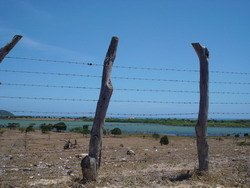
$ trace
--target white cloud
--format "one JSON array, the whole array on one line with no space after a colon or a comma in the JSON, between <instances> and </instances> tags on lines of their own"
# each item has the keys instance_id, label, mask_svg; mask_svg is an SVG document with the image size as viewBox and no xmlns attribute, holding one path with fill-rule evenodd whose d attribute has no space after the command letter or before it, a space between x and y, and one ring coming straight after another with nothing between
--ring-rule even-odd
<instances>
[{"instance_id":1,"label":"white cloud","mask_svg":"<svg viewBox=\"0 0 250 188\"><path fill-rule=\"evenodd\" d=\"M62 54L66 54L75 55L79 57L82 55L74 51L61 47L54 45L43 43L31 38L27 36L24 36L21 42L24 48L28 48L34 50L43 51L53 53Z\"/></svg>"}]
</instances>

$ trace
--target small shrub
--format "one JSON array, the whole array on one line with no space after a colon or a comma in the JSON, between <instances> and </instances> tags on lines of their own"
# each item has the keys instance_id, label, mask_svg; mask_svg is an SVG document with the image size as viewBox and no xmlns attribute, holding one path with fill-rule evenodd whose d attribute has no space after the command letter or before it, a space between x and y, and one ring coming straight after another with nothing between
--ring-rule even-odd
<instances>
[{"instance_id":1,"label":"small shrub","mask_svg":"<svg viewBox=\"0 0 250 188\"><path fill-rule=\"evenodd\" d=\"M72 132L84 134L89 134L90 132L88 128L88 125L83 125L83 127L77 127L70 129L70 132Z\"/></svg>"},{"instance_id":2,"label":"small shrub","mask_svg":"<svg viewBox=\"0 0 250 188\"><path fill-rule=\"evenodd\" d=\"M103 135L107 135L107 130L103 128Z\"/></svg>"},{"instance_id":3,"label":"small shrub","mask_svg":"<svg viewBox=\"0 0 250 188\"><path fill-rule=\"evenodd\" d=\"M20 123L8 123L7 128L12 129L10 130L14 130L20 127Z\"/></svg>"},{"instance_id":4,"label":"small shrub","mask_svg":"<svg viewBox=\"0 0 250 188\"><path fill-rule=\"evenodd\" d=\"M160 135L156 133L152 134L152 137L157 140L158 139L160 138Z\"/></svg>"},{"instance_id":5,"label":"small shrub","mask_svg":"<svg viewBox=\"0 0 250 188\"><path fill-rule=\"evenodd\" d=\"M26 128L24 127L19 127L18 129L21 133L25 132Z\"/></svg>"},{"instance_id":6,"label":"small shrub","mask_svg":"<svg viewBox=\"0 0 250 188\"><path fill-rule=\"evenodd\" d=\"M25 130L26 133L30 132L34 132L35 130L33 126L33 124L32 124L28 126Z\"/></svg>"},{"instance_id":7,"label":"small shrub","mask_svg":"<svg viewBox=\"0 0 250 188\"><path fill-rule=\"evenodd\" d=\"M5 131L4 129L0 129L0 136L2 136Z\"/></svg>"},{"instance_id":8,"label":"small shrub","mask_svg":"<svg viewBox=\"0 0 250 188\"><path fill-rule=\"evenodd\" d=\"M111 134L116 135L121 135L122 133L121 129L117 128L115 128L111 130Z\"/></svg>"},{"instance_id":9,"label":"small shrub","mask_svg":"<svg viewBox=\"0 0 250 188\"><path fill-rule=\"evenodd\" d=\"M90 134L89 125L83 125L82 130L83 128L82 134Z\"/></svg>"},{"instance_id":10,"label":"small shrub","mask_svg":"<svg viewBox=\"0 0 250 188\"><path fill-rule=\"evenodd\" d=\"M63 122L60 122L56 124L55 123L53 127L55 128L57 132L61 132L66 130L67 129L67 125Z\"/></svg>"},{"instance_id":11,"label":"small shrub","mask_svg":"<svg viewBox=\"0 0 250 188\"><path fill-rule=\"evenodd\" d=\"M249 137L249 134L248 133L244 133L244 137Z\"/></svg>"},{"instance_id":12,"label":"small shrub","mask_svg":"<svg viewBox=\"0 0 250 188\"><path fill-rule=\"evenodd\" d=\"M83 130L82 127L75 127L71 129L70 128L70 132L78 133L82 133Z\"/></svg>"},{"instance_id":13,"label":"small shrub","mask_svg":"<svg viewBox=\"0 0 250 188\"><path fill-rule=\"evenodd\" d=\"M41 123L40 128L42 132L42 133L46 133L52 130L53 126L52 124L44 124L46 123L42 124Z\"/></svg>"},{"instance_id":14,"label":"small shrub","mask_svg":"<svg viewBox=\"0 0 250 188\"><path fill-rule=\"evenodd\" d=\"M168 145L169 144L169 140L167 135L166 135L162 137L161 136L160 143L162 145Z\"/></svg>"},{"instance_id":15,"label":"small shrub","mask_svg":"<svg viewBox=\"0 0 250 188\"><path fill-rule=\"evenodd\" d=\"M234 134L236 135L233 137L238 138L241 136L239 134Z\"/></svg>"},{"instance_id":16,"label":"small shrub","mask_svg":"<svg viewBox=\"0 0 250 188\"><path fill-rule=\"evenodd\" d=\"M228 134L225 136L229 137L232 135Z\"/></svg>"}]
</instances>

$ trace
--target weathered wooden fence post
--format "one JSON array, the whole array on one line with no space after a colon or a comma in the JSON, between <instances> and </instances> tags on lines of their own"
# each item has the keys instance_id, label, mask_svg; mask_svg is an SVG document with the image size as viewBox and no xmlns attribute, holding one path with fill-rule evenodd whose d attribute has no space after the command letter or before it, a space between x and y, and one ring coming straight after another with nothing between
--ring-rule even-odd
<instances>
[{"instance_id":1,"label":"weathered wooden fence post","mask_svg":"<svg viewBox=\"0 0 250 188\"><path fill-rule=\"evenodd\" d=\"M15 35L11 41L11 42L7 44L3 47L0 49L0 64L2 61L5 57L12 49L18 42L22 37L21 35Z\"/></svg>"},{"instance_id":2,"label":"weathered wooden fence post","mask_svg":"<svg viewBox=\"0 0 250 188\"><path fill-rule=\"evenodd\" d=\"M116 56L116 52L118 44L118 38L116 37L112 37L109 48L106 55L104 62L103 69L102 81L101 85L101 89L98 102L97 104L95 116L92 129L91 132L91 136L89 146L89 152L88 156L84 157L81 162L82 173L83 175L83 179L85 182L92 181L96 181L98 176L98 170L100 166L101 160L102 141L103 127L105 120L105 118L108 107L113 90L113 87L111 81L111 76L112 66Z\"/></svg>"},{"instance_id":3,"label":"weathered wooden fence post","mask_svg":"<svg viewBox=\"0 0 250 188\"><path fill-rule=\"evenodd\" d=\"M198 120L195 128L196 132L197 145L198 157L199 167L199 171L208 171L209 160L208 157L208 151L209 147L207 141L206 142L207 128L208 109L209 105L208 87L209 81L209 71L208 64L209 52L207 48L202 46L198 43L192 43L192 45L196 52L198 56L200 63L200 98L199 109Z\"/></svg>"}]
</instances>

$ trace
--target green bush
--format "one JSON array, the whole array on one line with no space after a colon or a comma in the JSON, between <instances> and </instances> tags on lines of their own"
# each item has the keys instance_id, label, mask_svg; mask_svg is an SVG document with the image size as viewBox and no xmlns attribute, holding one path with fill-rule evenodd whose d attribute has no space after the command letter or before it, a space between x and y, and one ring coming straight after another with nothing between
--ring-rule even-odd
<instances>
[{"instance_id":1,"label":"green bush","mask_svg":"<svg viewBox=\"0 0 250 188\"><path fill-rule=\"evenodd\" d=\"M42 133L46 133L52 130L53 126L52 124L46 124L44 123L40 125L40 130L41 128Z\"/></svg>"},{"instance_id":2,"label":"green bush","mask_svg":"<svg viewBox=\"0 0 250 188\"><path fill-rule=\"evenodd\" d=\"M5 131L4 129L0 129L0 136L2 136Z\"/></svg>"},{"instance_id":3,"label":"green bush","mask_svg":"<svg viewBox=\"0 0 250 188\"><path fill-rule=\"evenodd\" d=\"M121 135L122 133L121 129L117 128L115 128L111 130L111 134L116 135Z\"/></svg>"},{"instance_id":4,"label":"green bush","mask_svg":"<svg viewBox=\"0 0 250 188\"><path fill-rule=\"evenodd\" d=\"M61 132L66 130L67 129L67 125L63 122L60 122L56 124L55 123L53 127L55 128L57 132Z\"/></svg>"},{"instance_id":5,"label":"green bush","mask_svg":"<svg viewBox=\"0 0 250 188\"><path fill-rule=\"evenodd\" d=\"M71 129L70 128L70 132L81 133L82 133L83 130L82 127L75 127Z\"/></svg>"},{"instance_id":6,"label":"green bush","mask_svg":"<svg viewBox=\"0 0 250 188\"><path fill-rule=\"evenodd\" d=\"M14 130L20 127L20 123L8 123L7 128Z\"/></svg>"},{"instance_id":7,"label":"green bush","mask_svg":"<svg viewBox=\"0 0 250 188\"><path fill-rule=\"evenodd\" d=\"M160 135L156 133L152 134L152 137L157 140L158 139L160 138Z\"/></svg>"},{"instance_id":8,"label":"green bush","mask_svg":"<svg viewBox=\"0 0 250 188\"><path fill-rule=\"evenodd\" d=\"M33 124L31 124L27 127L26 127L25 131L26 133L30 132L34 132L35 130L33 126Z\"/></svg>"},{"instance_id":9,"label":"green bush","mask_svg":"<svg viewBox=\"0 0 250 188\"><path fill-rule=\"evenodd\" d=\"M233 137L238 138L240 137L240 134L234 134L236 135Z\"/></svg>"},{"instance_id":10,"label":"green bush","mask_svg":"<svg viewBox=\"0 0 250 188\"><path fill-rule=\"evenodd\" d=\"M70 132L72 132L84 134L89 134L90 132L91 131L87 128L90 126L86 125L83 125L83 127L76 127L71 129Z\"/></svg>"},{"instance_id":11,"label":"green bush","mask_svg":"<svg viewBox=\"0 0 250 188\"><path fill-rule=\"evenodd\" d=\"M103 135L107 135L108 134L107 130L103 128Z\"/></svg>"},{"instance_id":12,"label":"green bush","mask_svg":"<svg viewBox=\"0 0 250 188\"><path fill-rule=\"evenodd\" d=\"M89 125L83 125L82 129L83 127L83 132L81 133L86 134L90 134Z\"/></svg>"},{"instance_id":13,"label":"green bush","mask_svg":"<svg viewBox=\"0 0 250 188\"><path fill-rule=\"evenodd\" d=\"M21 133L25 132L26 128L24 127L19 127L18 129Z\"/></svg>"},{"instance_id":14,"label":"green bush","mask_svg":"<svg viewBox=\"0 0 250 188\"><path fill-rule=\"evenodd\" d=\"M161 145L168 145L169 143L169 141L168 136L164 135L166 136L161 137L160 141Z\"/></svg>"}]
</instances>

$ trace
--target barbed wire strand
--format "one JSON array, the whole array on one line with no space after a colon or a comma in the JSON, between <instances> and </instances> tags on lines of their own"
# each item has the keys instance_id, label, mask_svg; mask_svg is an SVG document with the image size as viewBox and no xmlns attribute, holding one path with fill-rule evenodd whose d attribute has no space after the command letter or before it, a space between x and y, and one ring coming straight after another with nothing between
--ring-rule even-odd
<instances>
[{"instance_id":1,"label":"barbed wire strand","mask_svg":"<svg viewBox=\"0 0 250 188\"><path fill-rule=\"evenodd\" d=\"M11 96L0 96L0 98L5 99L18 99L37 100L44 100L63 101L68 101L87 102L96 102L99 100L93 99L89 99L65 98L61 98L43 97L37 97ZM111 102L124 103L148 103L167 104L188 104L190 105L195 104L199 104L199 102L189 101L161 101L143 100L111 100ZM250 103L248 102L210 102L210 104L223 105L249 105Z\"/></svg>"},{"instance_id":2,"label":"barbed wire strand","mask_svg":"<svg viewBox=\"0 0 250 188\"><path fill-rule=\"evenodd\" d=\"M0 72L14 73L29 74L49 75L58 76L63 76L82 77L97 78L101 78L103 77L98 75L80 74L69 73L51 72L29 71L11 70L5 69L1 69ZM169 82L189 83L199 83L199 81L191 80L185 80L169 79L151 78L132 77L125 77L115 76L111 78L114 79L131 80L150 81ZM231 84L242 85L250 85L250 83L248 82L231 82L217 81L208 82L211 84L228 84L233 85Z\"/></svg>"},{"instance_id":3,"label":"barbed wire strand","mask_svg":"<svg viewBox=\"0 0 250 188\"><path fill-rule=\"evenodd\" d=\"M100 90L101 88L96 87L78 86L60 85L51 85L37 84L33 84L15 83L6 83L0 82L0 85L9 86L14 86L33 87L41 87L50 88L73 89L77 89L96 90ZM185 93L193 93L197 94L201 93L199 91L183 90L173 90L155 89L145 89L127 88L118 88L113 90L118 91L125 91L144 92L160 92ZM240 95L250 95L250 93L240 92L219 91L218 91L211 91L208 93L213 94L223 94Z\"/></svg>"},{"instance_id":4,"label":"barbed wire strand","mask_svg":"<svg viewBox=\"0 0 250 188\"><path fill-rule=\"evenodd\" d=\"M112 113L107 113L107 116L149 116L147 117L154 116L171 116L188 115L195 115L199 114L197 112L181 113L114 113L110 112ZM13 113L28 113L45 114L59 114L64 115L62 114L73 115L92 115L96 113L94 112L49 112L31 111L10 111ZM207 114L212 115L245 115L250 114L250 113L246 112L210 112Z\"/></svg>"},{"instance_id":5,"label":"barbed wire strand","mask_svg":"<svg viewBox=\"0 0 250 188\"><path fill-rule=\"evenodd\" d=\"M101 64L99 64L91 62L87 63L88 62L76 61L57 60L46 59L38 58L19 57L18 57L9 56L5 58L11 59L24 60L37 61L42 62L59 63L63 63L74 64L92 66L104 66ZM186 72L200 72L199 70L191 69L184 69L168 68L150 67L145 67L127 66L123 66L115 65L112 67L117 68L127 69L144 70L163 71L167 71ZM248 72L243 72L229 71L225 71L211 70L210 73L223 74L231 74L246 75L250 75L250 73Z\"/></svg>"}]
</instances>

